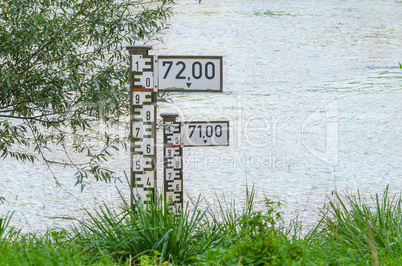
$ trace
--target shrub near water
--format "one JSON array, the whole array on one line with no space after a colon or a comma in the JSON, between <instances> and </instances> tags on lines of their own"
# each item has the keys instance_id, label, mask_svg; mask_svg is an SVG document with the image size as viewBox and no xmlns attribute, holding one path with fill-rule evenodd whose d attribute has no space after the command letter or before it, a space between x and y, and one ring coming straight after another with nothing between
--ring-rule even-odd
<instances>
[{"instance_id":1,"label":"shrub near water","mask_svg":"<svg viewBox=\"0 0 402 266\"><path fill-rule=\"evenodd\" d=\"M300 261L303 257L303 250L301 244L295 236L291 238L289 228L284 228L282 217L279 211L280 203L265 199L265 211L255 211L254 204L255 189L250 190L246 190L246 202L241 215L236 214L234 202L226 209L220 204L220 214L223 219L223 228L222 241L216 248L209 250L195 257L199 264L224 265L272 265L285 264Z\"/></svg>"}]
</instances>

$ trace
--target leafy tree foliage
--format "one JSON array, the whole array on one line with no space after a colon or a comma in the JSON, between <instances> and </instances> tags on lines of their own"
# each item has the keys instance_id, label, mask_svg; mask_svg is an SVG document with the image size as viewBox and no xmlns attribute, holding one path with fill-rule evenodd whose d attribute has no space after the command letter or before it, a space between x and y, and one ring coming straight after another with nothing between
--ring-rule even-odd
<instances>
[{"instance_id":1,"label":"leafy tree foliage","mask_svg":"<svg viewBox=\"0 0 402 266\"><path fill-rule=\"evenodd\" d=\"M0 158L11 157L24 161L44 160L49 167L53 164L76 167L77 184L83 184L86 178L93 176L98 180L110 181L114 172L102 165L111 155L113 151L125 146L127 142L127 132L122 136L98 129L101 124L111 126L118 124L122 117L127 117L129 110L129 92L128 53L124 47L157 38L157 34L166 27L166 22L171 14L172 0L0 0Z\"/></svg>"}]
</instances>

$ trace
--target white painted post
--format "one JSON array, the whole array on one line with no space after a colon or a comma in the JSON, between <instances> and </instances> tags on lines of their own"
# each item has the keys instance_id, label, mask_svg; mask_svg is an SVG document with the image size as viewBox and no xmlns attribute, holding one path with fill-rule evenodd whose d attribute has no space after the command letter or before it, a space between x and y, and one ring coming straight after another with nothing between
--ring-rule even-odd
<instances>
[{"instance_id":1,"label":"white painted post","mask_svg":"<svg viewBox=\"0 0 402 266\"><path fill-rule=\"evenodd\" d=\"M126 48L130 54L130 156L131 160L130 167L130 181L133 191L131 198L131 206L135 208L134 196L138 202L142 202L145 207L152 202L156 205L156 189L157 185L156 166L156 112L157 96L154 87L154 69L153 56L148 55L148 51L153 48L150 46L127 46Z\"/></svg>"},{"instance_id":2,"label":"white painted post","mask_svg":"<svg viewBox=\"0 0 402 266\"><path fill-rule=\"evenodd\" d=\"M163 113L160 115L163 119L164 137L163 136L164 142L164 197L169 207L169 211L175 214L180 214L183 208L183 181L182 156L181 133L181 122L175 122L179 114Z\"/></svg>"}]
</instances>

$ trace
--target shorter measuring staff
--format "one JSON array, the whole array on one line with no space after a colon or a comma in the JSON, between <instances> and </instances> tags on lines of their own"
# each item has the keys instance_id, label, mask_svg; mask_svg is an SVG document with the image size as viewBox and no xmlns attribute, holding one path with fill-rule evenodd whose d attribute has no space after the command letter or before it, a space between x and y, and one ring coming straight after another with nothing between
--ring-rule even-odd
<instances>
[{"instance_id":1,"label":"shorter measuring staff","mask_svg":"<svg viewBox=\"0 0 402 266\"><path fill-rule=\"evenodd\" d=\"M181 132L181 123L174 121L178 115L174 114L167 114L165 113L160 115L163 117L164 133L164 196L169 207L169 211L175 214L180 214L183 208L183 182L182 159Z\"/></svg>"}]
</instances>

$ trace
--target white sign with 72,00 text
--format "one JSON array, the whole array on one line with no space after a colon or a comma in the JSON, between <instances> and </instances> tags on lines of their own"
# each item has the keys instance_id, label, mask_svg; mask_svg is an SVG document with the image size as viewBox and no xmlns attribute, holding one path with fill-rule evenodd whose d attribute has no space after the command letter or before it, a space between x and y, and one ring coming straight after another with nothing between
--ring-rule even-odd
<instances>
[{"instance_id":1,"label":"white sign with 72,00 text","mask_svg":"<svg viewBox=\"0 0 402 266\"><path fill-rule=\"evenodd\" d=\"M222 56L164 56L160 55L157 59L158 79L158 91L194 92L222 92Z\"/></svg>"}]
</instances>

